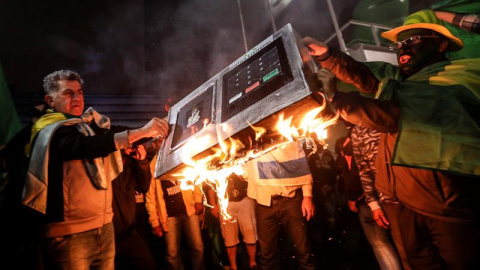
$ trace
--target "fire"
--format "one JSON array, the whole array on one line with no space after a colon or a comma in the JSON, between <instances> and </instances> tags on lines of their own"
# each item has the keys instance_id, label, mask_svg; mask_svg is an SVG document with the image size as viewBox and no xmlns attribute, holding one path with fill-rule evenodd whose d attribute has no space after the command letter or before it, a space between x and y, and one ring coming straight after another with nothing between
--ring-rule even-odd
<instances>
[{"instance_id":1,"label":"fire","mask_svg":"<svg viewBox=\"0 0 480 270\"><path fill-rule=\"evenodd\" d=\"M204 124L203 128L205 129L208 123L209 123L209 119L205 118L207 119L204 119L203 124Z\"/></svg>"},{"instance_id":2,"label":"fire","mask_svg":"<svg viewBox=\"0 0 480 270\"><path fill-rule=\"evenodd\" d=\"M264 134L266 133L266 129L262 127L256 127L254 126L250 123L248 123L251 128L255 131L255 140L258 141L263 135Z\"/></svg>"},{"instance_id":3,"label":"fire","mask_svg":"<svg viewBox=\"0 0 480 270\"><path fill-rule=\"evenodd\" d=\"M181 183L181 189L193 189L194 185L198 185L204 182L215 190L219 200L220 212L224 220L232 221L231 215L227 212L228 202L227 188L228 184L228 176L234 173L241 176L243 173L242 166L247 162L275 149L279 148L293 141L301 141L305 143L309 149L313 149L312 154L317 150L316 142L326 147L325 139L327 138L327 128L336 123L339 117L339 112L332 116L318 116L326 108L326 101L324 105L307 112L303 117L298 127L293 126L293 117L285 118L281 113L275 128L284 139L276 142L264 149L248 149L240 140L230 137L226 140L216 139L219 143L213 154L203 158L194 160L192 150L202 145L208 145L212 139L207 136L197 138L195 137L188 140L182 151L181 156L182 160L186 167L179 175L176 175ZM255 131L255 140L257 141L266 134L266 129L262 127L256 127L249 123L250 127ZM217 126L217 136L229 130L228 125L221 124Z\"/></svg>"},{"instance_id":4,"label":"fire","mask_svg":"<svg viewBox=\"0 0 480 270\"><path fill-rule=\"evenodd\" d=\"M206 136L198 138L193 138L188 140L181 153L182 160L187 167L185 170L183 170L181 175L174 175L180 178L180 188L193 190L194 186L205 182L215 190L219 199L220 212L225 220L230 220L233 218L227 213L228 201L228 197L226 191L228 184L227 177L233 173L240 175L244 174L243 173L240 166L228 166L231 162L232 158L236 155L236 150L240 147L244 147L243 144L239 144L236 140L230 138L230 145L226 142L221 141L220 148L217 148L213 154L201 159L193 160L191 151L199 145L208 145L211 138ZM220 165L224 165L224 168L218 169Z\"/></svg>"},{"instance_id":5,"label":"fire","mask_svg":"<svg viewBox=\"0 0 480 270\"><path fill-rule=\"evenodd\" d=\"M282 113L279 117L279 121L277 123L276 127L279 132L289 141L291 142L295 140L299 135L298 131L296 127L292 126L292 118L294 117L287 118L289 119L284 120L284 116Z\"/></svg>"}]
</instances>

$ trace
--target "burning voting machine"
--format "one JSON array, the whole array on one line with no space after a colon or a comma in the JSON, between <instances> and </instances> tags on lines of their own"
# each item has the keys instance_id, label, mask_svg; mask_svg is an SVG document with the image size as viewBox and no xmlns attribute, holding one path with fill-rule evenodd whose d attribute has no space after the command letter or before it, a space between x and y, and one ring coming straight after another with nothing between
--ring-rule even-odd
<instances>
[{"instance_id":1,"label":"burning voting machine","mask_svg":"<svg viewBox=\"0 0 480 270\"><path fill-rule=\"evenodd\" d=\"M169 112L170 133L164 142L157 159L154 178L172 180L177 179L183 170L195 167L190 163L216 154L216 161L210 158L208 166L231 167L238 163L238 159L245 158L245 149L257 154L281 140L274 133L278 133L279 120L292 118L289 124L300 125L300 116L315 108L319 108L307 122L314 123L314 118L326 106L326 101L319 92L319 87L316 77L317 66L310 56L307 48L303 45L301 37L296 33L289 23L210 79L172 107ZM260 133L268 135L259 140Z\"/></svg>"}]
</instances>

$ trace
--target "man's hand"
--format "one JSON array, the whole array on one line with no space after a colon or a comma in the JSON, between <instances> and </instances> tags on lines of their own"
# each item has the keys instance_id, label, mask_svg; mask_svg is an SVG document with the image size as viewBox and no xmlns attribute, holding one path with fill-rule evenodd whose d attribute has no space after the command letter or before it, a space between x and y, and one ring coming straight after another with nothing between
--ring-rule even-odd
<instances>
[{"instance_id":1,"label":"man's hand","mask_svg":"<svg viewBox=\"0 0 480 270\"><path fill-rule=\"evenodd\" d=\"M212 189L208 189L207 194L207 203L212 206L210 209L211 214L216 218L220 217L219 216L219 208L217 204L217 201L215 191Z\"/></svg>"},{"instance_id":2,"label":"man's hand","mask_svg":"<svg viewBox=\"0 0 480 270\"><path fill-rule=\"evenodd\" d=\"M202 203L195 203L195 211L196 215L199 215L203 213L204 207Z\"/></svg>"},{"instance_id":3,"label":"man's hand","mask_svg":"<svg viewBox=\"0 0 480 270\"><path fill-rule=\"evenodd\" d=\"M143 160L146 158L147 152L144 146L145 145L139 145L135 148L131 147L126 148L125 150L125 154L130 156L137 160Z\"/></svg>"},{"instance_id":4,"label":"man's hand","mask_svg":"<svg viewBox=\"0 0 480 270\"><path fill-rule=\"evenodd\" d=\"M146 158L147 154L147 152L144 145L139 145L136 150L137 150L138 160L144 160Z\"/></svg>"},{"instance_id":5,"label":"man's hand","mask_svg":"<svg viewBox=\"0 0 480 270\"><path fill-rule=\"evenodd\" d=\"M152 231L155 236L159 237L163 237L163 231L161 227L162 226L157 226L153 228Z\"/></svg>"},{"instance_id":6,"label":"man's hand","mask_svg":"<svg viewBox=\"0 0 480 270\"><path fill-rule=\"evenodd\" d=\"M319 41L311 37L308 36L303 38L303 42L305 46L309 49L310 55L314 57L323 57L328 51L328 46L322 42Z\"/></svg>"},{"instance_id":7,"label":"man's hand","mask_svg":"<svg viewBox=\"0 0 480 270\"><path fill-rule=\"evenodd\" d=\"M314 206L312 197L305 196L303 197L302 206L302 213L305 218L306 216L307 221L309 221L311 217L313 217L314 216L315 208Z\"/></svg>"},{"instance_id":8,"label":"man's hand","mask_svg":"<svg viewBox=\"0 0 480 270\"><path fill-rule=\"evenodd\" d=\"M351 211L357 213L359 212L358 208L356 206L356 201L347 200L348 206Z\"/></svg>"},{"instance_id":9,"label":"man's hand","mask_svg":"<svg viewBox=\"0 0 480 270\"><path fill-rule=\"evenodd\" d=\"M378 225L379 226L385 229L389 229L390 227L390 223L389 223L387 218L384 213L384 211L380 208L373 210L373 218Z\"/></svg>"},{"instance_id":10,"label":"man's hand","mask_svg":"<svg viewBox=\"0 0 480 270\"><path fill-rule=\"evenodd\" d=\"M163 119L160 119L155 117L144 126L138 129L128 130L128 137L129 143L133 143L143 138L153 137L159 139L165 139L168 134L169 127L167 121Z\"/></svg>"},{"instance_id":11,"label":"man's hand","mask_svg":"<svg viewBox=\"0 0 480 270\"><path fill-rule=\"evenodd\" d=\"M155 137L166 138L168 131L169 127L167 122L166 120L155 117L153 118L143 127L139 129L143 131L143 137Z\"/></svg>"},{"instance_id":12,"label":"man's hand","mask_svg":"<svg viewBox=\"0 0 480 270\"><path fill-rule=\"evenodd\" d=\"M336 76L329 69L323 68L317 72L317 79L322 85L322 91L330 101L332 100L334 95L336 91Z\"/></svg>"}]
</instances>

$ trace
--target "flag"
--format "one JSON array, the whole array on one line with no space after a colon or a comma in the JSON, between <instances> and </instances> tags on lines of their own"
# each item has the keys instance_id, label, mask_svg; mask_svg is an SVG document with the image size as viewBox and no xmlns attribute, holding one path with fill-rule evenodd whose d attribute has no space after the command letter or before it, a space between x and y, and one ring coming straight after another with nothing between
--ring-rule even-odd
<instances>
[{"instance_id":1,"label":"flag","mask_svg":"<svg viewBox=\"0 0 480 270\"><path fill-rule=\"evenodd\" d=\"M464 42L465 46L461 50L454 52L447 52L447 58L451 60L460 59L476 58L480 58L480 50L478 49L480 46L480 35L466 30L453 25L449 23L445 22L444 24L447 29L455 36L459 38ZM445 0L437 2L429 8L435 11L442 11L455 13L462 14L473 14L480 15L480 1L476 0Z\"/></svg>"},{"instance_id":2,"label":"flag","mask_svg":"<svg viewBox=\"0 0 480 270\"><path fill-rule=\"evenodd\" d=\"M6 144L22 127L20 120L15 107L12 100L1 64L0 65L0 145Z\"/></svg>"}]
</instances>

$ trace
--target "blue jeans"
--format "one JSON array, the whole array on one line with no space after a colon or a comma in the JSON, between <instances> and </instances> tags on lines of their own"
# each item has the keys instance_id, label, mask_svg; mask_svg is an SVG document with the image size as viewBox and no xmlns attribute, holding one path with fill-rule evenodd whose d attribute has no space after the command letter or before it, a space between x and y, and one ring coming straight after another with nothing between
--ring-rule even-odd
<instances>
[{"instance_id":1,"label":"blue jeans","mask_svg":"<svg viewBox=\"0 0 480 270\"><path fill-rule=\"evenodd\" d=\"M364 233L374 252L376 258L379 265L382 270L401 270L402 268L401 263L392 239L389 231L377 225L377 223L373 219L373 215L371 210L369 206L365 204L360 204L358 208L359 210L359 216L360 222L363 228Z\"/></svg>"},{"instance_id":2,"label":"blue jeans","mask_svg":"<svg viewBox=\"0 0 480 270\"><path fill-rule=\"evenodd\" d=\"M114 269L115 245L113 224L110 222L102 227L84 232L63 236L43 239L42 244L44 251L46 269L67 269L71 270L82 269Z\"/></svg>"},{"instance_id":3,"label":"blue jeans","mask_svg":"<svg viewBox=\"0 0 480 270\"><path fill-rule=\"evenodd\" d=\"M203 243L200 228L199 219L198 215L194 214L190 216L185 215L178 217L168 217L167 224L169 231L164 233L167 247L167 255L166 257L168 265L168 269L184 269L184 268L180 254L180 243L182 232L185 236L188 244L190 246L191 262L193 269L204 269L203 250Z\"/></svg>"},{"instance_id":4,"label":"blue jeans","mask_svg":"<svg viewBox=\"0 0 480 270\"><path fill-rule=\"evenodd\" d=\"M307 233L306 222L303 217L301 207L302 199L301 191L297 190L297 195L293 198L281 197L277 199L272 199L272 203L270 207L256 203L255 208L257 223L257 231L259 243L259 265L261 269L280 269L277 259L276 253L281 226L283 226L289 238L293 245L296 256L300 265L299 269L315 269L315 265L311 251L311 247Z\"/></svg>"}]
</instances>

